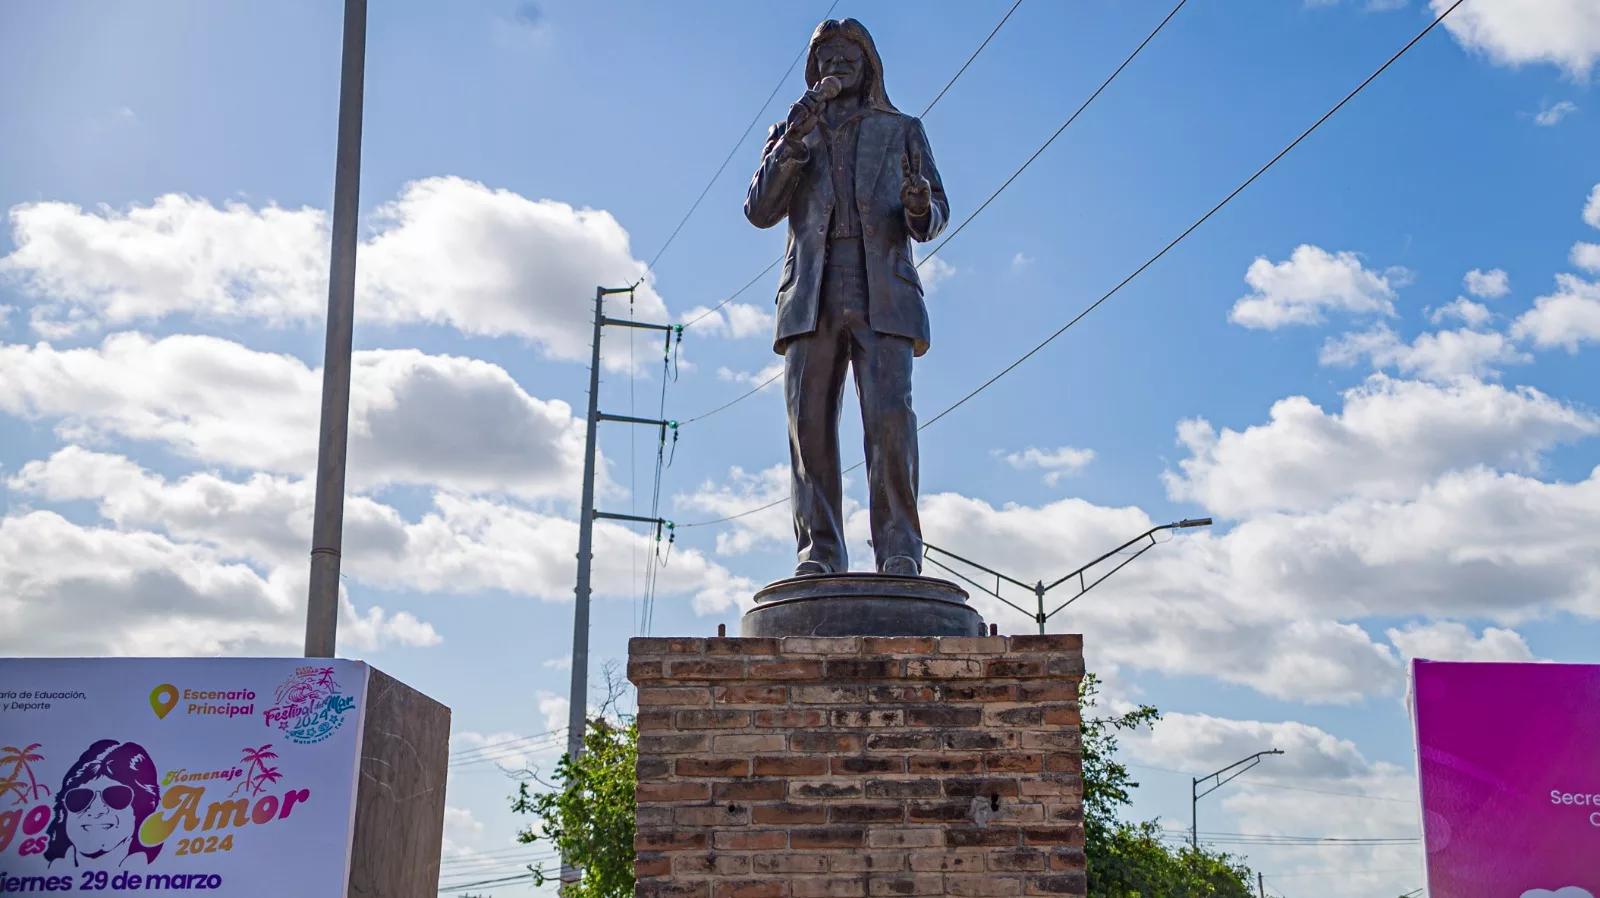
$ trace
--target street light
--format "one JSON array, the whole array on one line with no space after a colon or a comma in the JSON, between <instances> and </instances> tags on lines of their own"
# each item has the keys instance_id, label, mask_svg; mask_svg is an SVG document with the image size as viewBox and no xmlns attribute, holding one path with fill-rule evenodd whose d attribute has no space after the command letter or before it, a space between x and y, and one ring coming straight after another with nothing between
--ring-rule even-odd
<instances>
[{"instance_id":1,"label":"street light","mask_svg":"<svg viewBox=\"0 0 1600 898\"><path fill-rule=\"evenodd\" d=\"M1256 753L1207 776L1192 779L1191 796L1191 813L1192 817L1191 832L1192 847L1198 851L1197 824L1197 803L1199 798L1209 794L1233 779L1259 764L1263 756L1285 754L1282 750L1273 749ZM1209 780L1218 780L1203 792L1198 791L1198 785ZM1234 771L1223 780L1220 776L1230 771Z\"/></svg>"},{"instance_id":2,"label":"street light","mask_svg":"<svg viewBox=\"0 0 1600 898\"><path fill-rule=\"evenodd\" d=\"M1045 634L1045 622L1097 585L1156 545L1154 535L1159 531L1209 526L1213 523L1211 518L1183 520L1155 527L1096 558L1048 585L1040 581L1032 585L1024 583L934 545L925 543L924 557L929 562L956 576L1007 605L1033 618L1038 625L1040 634ZM1142 540L1150 540L1147 544L1094 581L1086 581L1085 571ZM991 589L931 557L933 551L996 577L995 588ZM1037 611L1029 611L1004 598L999 593L1002 580L1033 592L1036 598ZM1044 598L1046 593L1074 578L1078 579L1079 589L1077 593L1050 612L1045 612Z\"/></svg>"}]
</instances>

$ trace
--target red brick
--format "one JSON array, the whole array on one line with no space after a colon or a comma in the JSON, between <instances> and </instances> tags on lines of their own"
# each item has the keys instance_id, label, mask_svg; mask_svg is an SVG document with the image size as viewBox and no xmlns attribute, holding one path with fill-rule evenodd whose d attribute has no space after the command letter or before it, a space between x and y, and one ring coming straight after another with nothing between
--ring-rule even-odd
<instances>
[{"instance_id":1,"label":"red brick","mask_svg":"<svg viewBox=\"0 0 1600 898\"><path fill-rule=\"evenodd\" d=\"M636 637L629 640L629 657L649 655L682 654L702 654L705 640L689 638L662 638Z\"/></svg>"},{"instance_id":2,"label":"red brick","mask_svg":"<svg viewBox=\"0 0 1600 898\"><path fill-rule=\"evenodd\" d=\"M905 662L905 677L915 679L968 679L983 677L983 666L981 662L970 659L910 659Z\"/></svg>"},{"instance_id":3,"label":"red brick","mask_svg":"<svg viewBox=\"0 0 1600 898\"><path fill-rule=\"evenodd\" d=\"M861 736L854 734L830 733L794 733L789 737L791 751L809 753L836 752L857 752L862 750L863 740ZM816 725L821 725L820 717Z\"/></svg>"},{"instance_id":4,"label":"red brick","mask_svg":"<svg viewBox=\"0 0 1600 898\"><path fill-rule=\"evenodd\" d=\"M868 637L863 639L863 653L867 655L902 654L933 654L938 651L936 638L930 637Z\"/></svg>"},{"instance_id":5,"label":"red brick","mask_svg":"<svg viewBox=\"0 0 1600 898\"><path fill-rule=\"evenodd\" d=\"M713 784L713 797L718 800L747 801L767 801L784 799L787 784L781 780L744 780L746 781L722 782Z\"/></svg>"},{"instance_id":6,"label":"red brick","mask_svg":"<svg viewBox=\"0 0 1600 898\"><path fill-rule=\"evenodd\" d=\"M819 824L829 823L827 807L819 805L784 805L760 805L753 809L753 823L760 825Z\"/></svg>"},{"instance_id":7,"label":"red brick","mask_svg":"<svg viewBox=\"0 0 1600 898\"><path fill-rule=\"evenodd\" d=\"M1081 634L1050 634L1048 635L1018 635L1010 638L1010 647L1013 652L1077 653L1082 651L1083 641Z\"/></svg>"},{"instance_id":8,"label":"red brick","mask_svg":"<svg viewBox=\"0 0 1600 898\"><path fill-rule=\"evenodd\" d=\"M1015 748L1018 742L1016 733L1004 732L998 733L974 731L943 733L941 741L946 749L957 751L985 751Z\"/></svg>"},{"instance_id":9,"label":"red brick","mask_svg":"<svg viewBox=\"0 0 1600 898\"><path fill-rule=\"evenodd\" d=\"M1035 705L1025 705L1016 707L994 706L983 709L983 724L990 727L1037 727L1042 725L1044 720L1044 707Z\"/></svg>"},{"instance_id":10,"label":"red brick","mask_svg":"<svg viewBox=\"0 0 1600 898\"><path fill-rule=\"evenodd\" d=\"M1073 655L1072 656L1056 657L1049 659L1046 664L1046 673L1050 676L1080 678L1085 674L1084 662L1081 656Z\"/></svg>"},{"instance_id":11,"label":"red brick","mask_svg":"<svg viewBox=\"0 0 1600 898\"><path fill-rule=\"evenodd\" d=\"M865 843L866 831L859 827L836 826L807 829L790 829L790 844L793 849L823 849L860 847Z\"/></svg>"},{"instance_id":12,"label":"red brick","mask_svg":"<svg viewBox=\"0 0 1600 898\"><path fill-rule=\"evenodd\" d=\"M725 880L716 882L713 898L783 898L787 892L784 880Z\"/></svg>"},{"instance_id":13,"label":"red brick","mask_svg":"<svg viewBox=\"0 0 1600 898\"><path fill-rule=\"evenodd\" d=\"M821 780L823 781L796 781L790 783L789 793L792 798L815 800L828 800L846 798L861 798L864 791L860 781Z\"/></svg>"},{"instance_id":14,"label":"red brick","mask_svg":"<svg viewBox=\"0 0 1600 898\"><path fill-rule=\"evenodd\" d=\"M828 868L828 857L818 854L799 855L789 854L776 855L765 854L753 856L753 867L756 872L768 874L825 873Z\"/></svg>"},{"instance_id":15,"label":"red brick","mask_svg":"<svg viewBox=\"0 0 1600 898\"><path fill-rule=\"evenodd\" d=\"M1028 877L1025 894L1032 895L1087 895L1087 882L1086 875L1082 873L1063 873L1051 875Z\"/></svg>"},{"instance_id":16,"label":"red brick","mask_svg":"<svg viewBox=\"0 0 1600 898\"><path fill-rule=\"evenodd\" d=\"M870 830L868 834L868 844L873 847L890 848L925 848L938 847L944 845L944 831L938 828L899 828L877 827Z\"/></svg>"},{"instance_id":17,"label":"red brick","mask_svg":"<svg viewBox=\"0 0 1600 898\"><path fill-rule=\"evenodd\" d=\"M780 685L734 685L713 687L713 701L717 704L781 704L787 700L787 687Z\"/></svg>"},{"instance_id":18,"label":"red brick","mask_svg":"<svg viewBox=\"0 0 1600 898\"><path fill-rule=\"evenodd\" d=\"M782 637L781 642L781 650L783 654L856 655L861 653L861 637Z\"/></svg>"},{"instance_id":19,"label":"red brick","mask_svg":"<svg viewBox=\"0 0 1600 898\"><path fill-rule=\"evenodd\" d=\"M820 727L825 725L825 711L814 710L765 710L755 712L754 725L758 727L778 727L794 729Z\"/></svg>"},{"instance_id":20,"label":"red brick","mask_svg":"<svg viewBox=\"0 0 1600 898\"><path fill-rule=\"evenodd\" d=\"M1039 753L1005 753L1001 754L984 754L984 766L987 771L997 773L1035 773L1043 771L1043 755Z\"/></svg>"},{"instance_id":21,"label":"red brick","mask_svg":"<svg viewBox=\"0 0 1600 898\"><path fill-rule=\"evenodd\" d=\"M939 639L939 653L944 654L999 654L1007 651L1007 637L944 637Z\"/></svg>"},{"instance_id":22,"label":"red brick","mask_svg":"<svg viewBox=\"0 0 1600 898\"><path fill-rule=\"evenodd\" d=\"M716 638L706 640L705 646L707 655L771 656L779 653L779 641L774 638Z\"/></svg>"},{"instance_id":23,"label":"red brick","mask_svg":"<svg viewBox=\"0 0 1600 898\"><path fill-rule=\"evenodd\" d=\"M650 685L643 685L638 688L638 703L641 708L654 707L702 707L711 705L711 691L705 687L674 687Z\"/></svg>"},{"instance_id":24,"label":"red brick","mask_svg":"<svg viewBox=\"0 0 1600 898\"><path fill-rule=\"evenodd\" d=\"M784 849L788 844L788 832L781 830L731 831L714 833L713 846L720 851L760 851Z\"/></svg>"},{"instance_id":25,"label":"red brick","mask_svg":"<svg viewBox=\"0 0 1600 898\"><path fill-rule=\"evenodd\" d=\"M1070 797L1078 797L1082 795L1082 779L1075 775L1046 773L1042 775L1035 775L1023 778L1021 782L1021 794L1025 796L1049 798Z\"/></svg>"},{"instance_id":26,"label":"red brick","mask_svg":"<svg viewBox=\"0 0 1600 898\"><path fill-rule=\"evenodd\" d=\"M1044 808L1043 818L1054 823L1083 823L1083 808L1081 802L1058 804L1047 804Z\"/></svg>"},{"instance_id":27,"label":"red brick","mask_svg":"<svg viewBox=\"0 0 1600 898\"><path fill-rule=\"evenodd\" d=\"M1081 727L1081 711L1076 704L1049 705L1044 708L1044 724L1055 726Z\"/></svg>"},{"instance_id":28,"label":"red brick","mask_svg":"<svg viewBox=\"0 0 1600 898\"><path fill-rule=\"evenodd\" d=\"M782 776L786 777L827 775L829 767L828 759L823 757L806 757L776 756L754 758L754 770L756 776Z\"/></svg>"},{"instance_id":29,"label":"red brick","mask_svg":"<svg viewBox=\"0 0 1600 898\"><path fill-rule=\"evenodd\" d=\"M946 844L952 848L967 847L1014 847L1018 845L1020 834L1018 829L1009 827L963 828L951 828L944 829Z\"/></svg>"},{"instance_id":30,"label":"red brick","mask_svg":"<svg viewBox=\"0 0 1600 898\"><path fill-rule=\"evenodd\" d=\"M1014 797L1019 794L1018 781L1011 778L949 778L942 780L944 795L951 797L988 797L993 796Z\"/></svg>"},{"instance_id":31,"label":"red brick","mask_svg":"<svg viewBox=\"0 0 1600 898\"><path fill-rule=\"evenodd\" d=\"M907 856L899 853L869 853L865 854L843 853L834 853L828 856L828 871L835 873L868 873L901 872L907 868Z\"/></svg>"},{"instance_id":32,"label":"red brick","mask_svg":"<svg viewBox=\"0 0 1600 898\"><path fill-rule=\"evenodd\" d=\"M1083 827L1078 825L1063 825L1061 826L1032 826L1023 829L1024 843L1030 845L1059 845L1077 847L1085 845L1085 835Z\"/></svg>"},{"instance_id":33,"label":"red brick","mask_svg":"<svg viewBox=\"0 0 1600 898\"><path fill-rule=\"evenodd\" d=\"M709 883L704 881L698 882L644 881L636 883L634 894L635 898L709 898Z\"/></svg>"},{"instance_id":34,"label":"red brick","mask_svg":"<svg viewBox=\"0 0 1600 898\"><path fill-rule=\"evenodd\" d=\"M742 758L726 758L710 759L685 757L677 759L675 769L678 776L695 777L744 777L750 775L750 761Z\"/></svg>"},{"instance_id":35,"label":"red brick","mask_svg":"<svg viewBox=\"0 0 1600 898\"><path fill-rule=\"evenodd\" d=\"M873 751L897 751L916 750L931 751L941 749L944 740L937 734L925 733L874 733L867 736L866 743L867 749Z\"/></svg>"},{"instance_id":36,"label":"red brick","mask_svg":"<svg viewBox=\"0 0 1600 898\"><path fill-rule=\"evenodd\" d=\"M1087 869L1086 851L1082 848L1058 847L1049 850L1049 866L1051 870L1070 870L1083 871Z\"/></svg>"},{"instance_id":37,"label":"red brick","mask_svg":"<svg viewBox=\"0 0 1600 898\"><path fill-rule=\"evenodd\" d=\"M1044 871L1047 866L1047 856L1044 852L1034 849L1013 849L986 853L988 870L1006 872L1027 872Z\"/></svg>"},{"instance_id":38,"label":"red brick","mask_svg":"<svg viewBox=\"0 0 1600 898\"><path fill-rule=\"evenodd\" d=\"M826 662L824 676L831 680L851 680L896 678L900 676L901 665L898 660L888 659L831 659Z\"/></svg>"},{"instance_id":39,"label":"red brick","mask_svg":"<svg viewBox=\"0 0 1600 898\"><path fill-rule=\"evenodd\" d=\"M749 711L726 710L692 710L676 712L675 723L680 729L741 728L749 725L751 715Z\"/></svg>"},{"instance_id":40,"label":"red brick","mask_svg":"<svg viewBox=\"0 0 1600 898\"><path fill-rule=\"evenodd\" d=\"M663 779L669 776L671 772L671 764L670 760L658 758L639 758L636 762L636 779L642 782L646 781Z\"/></svg>"},{"instance_id":41,"label":"red brick","mask_svg":"<svg viewBox=\"0 0 1600 898\"><path fill-rule=\"evenodd\" d=\"M922 896L943 894L943 877L935 874L914 875L909 876L887 877L873 877L869 882L868 896Z\"/></svg>"},{"instance_id":42,"label":"red brick","mask_svg":"<svg viewBox=\"0 0 1600 898\"><path fill-rule=\"evenodd\" d=\"M1053 702L1066 701L1077 702L1079 698L1079 685L1073 682L1046 681L1017 684L1018 701L1027 702Z\"/></svg>"},{"instance_id":43,"label":"red brick","mask_svg":"<svg viewBox=\"0 0 1600 898\"><path fill-rule=\"evenodd\" d=\"M637 713L635 720L641 734L649 734L665 732L670 732L673 728L673 712L669 710L642 710Z\"/></svg>"},{"instance_id":44,"label":"red brick","mask_svg":"<svg viewBox=\"0 0 1600 898\"><path fill-rule=\"evenodd\" d=\"M946 728L978 726L983 721L984 711L974 708L959 708L947 706L925 706L905 709L907 725L915 727L937 727Z\"/></svg>"},{"instance_id":45,"label":"red brick","mask_svg":"<svg viewBox=\"0 0 1600 898\"><path fill-rule=\"evenodd\" d=\"M924 853L912 855L910 859L911 870L918 872L932 872L963 873L983 870L983 853L951 853L945 850L934 854Z\"/></svg>"},{"instance_id":46,"label":"red brick","mask_svg":"<svg viewBox=\"0 0 1600 898\"><path fill-rule=\"evenodd\" d=\"M675 826L684 827L707 827L738 826L748 824L751 812L747 806L713 804L699 806L680 806L674 810L673 821Z\"/></svg>"},{"instance_id":47,"label":"red brick","mask_svg":"<svg viewBox=\"0 0 1600 898\"><path fill-rule=\"evenodd\" d=\"M908 821L914 823L944 823L970 821L971 809L970 801L961 803L938 803L910 804L907 809Z\"/></svg>"},{"instance_id":48,"label":"red brick","mask_svg":"<svg viewBox=\"0 0 1600 898\"><path fill-rule=\"evenodd\" d=\"M1076 730L1064 729L1055 731L1039 732L1023 732L1018 734L1018 744L1022 749L1075 750L1081 749L1081 734Z\"/></svg>"},{"instance_id":49,"label":"red brick","mask_svg":"<svg viewBox=\"0 0 1600 898\"><path fill-rule=\"evenodd\" d=\"M709 751L710 747L710 737L705 735L677 734L641 734L638 739L637 746L640 756L651 756L667 754L678 754Z\"/></svg>"},{"instance_id":50,"label":"red brick","mask_svg":"<svg viewBox=\"0 0 1600 898\"><path fill-rule=\"evenodd\" d=\"M905 810L901 804L849 804L847 805L833 805L828 808L829 822L840 824L899 823L904 822Z\"/></svg>"},{"instance_id":51,"label":"red brick","mask_svg":"<svg viewBox=\"0 0 1600 898\"><path fill-rule=\"evenodd\" d=\"M629 661L626 670L627 679L636 684L646 681L661 680L663 676L663 664L659 661Z\"/></svg>"},{"instance_id":52,"label":"red brick","mask_svg":"<svg viewBox=\"0 0 1600 898\"><path fill-rule=\"evenodd\" d=\"M1080 752L1065 752L1061 753L1050 753L1045 756L1045 768L1047 772L1064 773L1078 773L1081 769L1082 761Z\"/></svg>"},{"instance_id":53,"label":"red brick","mask_svg":"<svg viewBox=\"0 0 1600 898\"><path fill-rule=\"evenodd\" d=\"M981 767L977 757L953 757L937 755L915 756L908 759L910 773L917 774L966 773L977 773Z\"/></svg>"},{"instance_id":54,"label":"red brick","mask_svg":"<svg viewBox=\"0 0 1600 898\"><path fill-rule=\"evenodd\" d=\"M864 898L866 888L865 881L858 877L794 877L790 881L791 898Z\"/></svg>"},{"instance_id":55,"label":"red brick","mask_svg":"<svg viewBox=\"0 0 1600 898\"><path fill-rule=\"evenodd\" d=\"M702 832L669 831L660 832L636 832L634 842L635 852L701 850L709 847L709 840L706 833Z\"/></svg>"},{"instance_id":56,"label":"red brick","mask_svg":"<svg viewBox=\"0 0 1600 898\"><path fill-rule=\"evenodd\" d=\"M1012 702L1018 700L1019 685L1015 684L971 683L944 684L940 689L942 700L949 702Z\"/></svg>"},{"instance_id":57,"label":"red brick","mask_svg":"<svg viewBox=\"0 0 1600 898\"><path fill-rule=\"evenodd\" d=\"M997 679L1008 678L1037 678L1045 676L1046 666L1043 660L1014 658L1001 658L986 660L983 665L984 676Z\"/></svg>"},{"instance_id":58,"label":"red brick","mask_svg":"<svg viewBox=\"0 0 1600 898\"><path fill-rule=\"evenodd\" d=\"M659 802L704 801L711 797L710 785L703 783L640 783L635 786L636 803Z\"/></svg>"},{"instance_id":59,"label":"red brick","mask_svg":"<svg viewBox=\"0 0 1600 898\"><path fill-rule=\"evenodd\" d=\"M783 660L770 661L750 661L747 668L748 678L754 680L812 680L820 678L822 669L821 661Z\"/></svg>"},{"instance_id":60,"label":"red brick","mask_svg":"<svg viewBox=\"0 0 1600 898\"><path fill-rule=\"evenodd\" d=\"M828 684L829 685L796 685L792 691L792 701L796 704L806 705L813 704L831 704L860 703L865 701L865 693L863 687Z\"/></svg>"},{"instance_id":61,"label":"red brick","mask_svg":"<svg viewBox=\"0 0 1600 898\"><path fill-rule=\"evenodd\" d=\"M901 710L875 709L838 709L830 713L831 726L856 728L861 727L892 727L903 726L905 721L905 712Z\"/></svg>"},{"instance_id":62,"label":"red brick","mask_svg":"<svg viewBox=\"0 0 1600 898\"><path fill-rule=\"evenodd\" d=\"M756 735L741 734L737 735L718 735L712 741L713 751L719 754L733 754L746 755L757 752L785 751L787 743L786 737L780 733Z\"/></svg>"},{"instance_id":63,"label":"red brick","mask_svg":"<svg viewBox=\"0 0 1600 898\"><path fill-rule=\"evenodd\" d=\"M635 859L635 877L652 877L669 875L672 870L672 859L669 855L653 854L638 854Z\"/></svg>"},{"instance_id":64,"label":"red brick","mask_svg":"<svg viewBox=\"0 0 1600 898\"><path fill-rule=\"evenodd\" d=\"M740 680L746 678L746 668L744 660L711 660L691 659L689 660L672 660L667 662L666 669L668 678L676 680Z\"/></svg>"},{"instance_id":65,"label":"red brick","mask_svg":"<svg viewBox=\"0 0 1600 898\"><path fill-rule=\"evenodd\" d=\"M831 763L832 773L836 775L860 775L894 773L904 773L906 768L905 759L896 757L834 757Z\"/></svg>"},{"instance_id":66,"label":"red brick","mask_svg":"<svg viewBox=\"0 0 1600 898\"><path fill-rule=\"evenodd\" d=\"M946 875L945 880L947 894L961 898L997 898L1019 895L1022 889L1022 880L1018 877L1012 877L985 875Z\"/></svg>"},{"instance_id":67,"label":"red brick","mask_svg":"<svg viewBox=\"0 0 1600 898\"><path fill-rule=\"evenodd\" d=\"M703 855L678 856L674 862L674 872L681 875L744 875L750 872L750 860L747 856L720 854L709 852Z\"/></svg>"},{"instance_id":68,"label":"red brick","mask_svg":"<svg viewBox=\"0 0 1600 898\"><path fill-rule=\"evenodd\" d=\"M908 685L898 684L874 686L868 688L866 694L868 701L876 703L922 703L939 701L938 689L932 686L922 685Z\"/></svg>"},{"instance_id":69,"label":"red brick","mask_svg":"<svg viewBox=\"0 0 1600 898\"><path fill-rule=\"evenodd\" d=\"M869 780L866 784L866 796L872 798L919 798L934 797L940 795L940 780L932 778L909 780Z\"/></svg>"}]
</instances>

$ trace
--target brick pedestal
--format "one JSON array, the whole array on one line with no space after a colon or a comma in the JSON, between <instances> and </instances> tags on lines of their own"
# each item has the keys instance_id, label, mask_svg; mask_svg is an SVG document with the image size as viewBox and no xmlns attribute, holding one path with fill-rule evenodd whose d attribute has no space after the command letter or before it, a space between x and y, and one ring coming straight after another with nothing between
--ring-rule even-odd
<instances>
[{"instance_id":1,"label":"brick pedestal","mask_svg":"<svg viewBox=\"0 0 1600 898\"><path fill-rule=\"evenodd\" d=\"M1078 685L1084 672L1079 635L933 638L632 639L628 675L639 688L637 895L641 898L869 898L873 896L970 896L1085 895Z\"/></svg>"}]
</instances>

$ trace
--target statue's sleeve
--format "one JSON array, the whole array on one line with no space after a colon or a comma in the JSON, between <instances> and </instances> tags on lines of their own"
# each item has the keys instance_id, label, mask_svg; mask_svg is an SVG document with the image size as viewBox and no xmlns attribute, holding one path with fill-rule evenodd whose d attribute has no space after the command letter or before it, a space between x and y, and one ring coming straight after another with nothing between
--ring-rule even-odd
<instances>
[{"instance_id":1,"label":"statue's sleeve","mask_svg":"<svg viewBox=\"0 0 1600 898\"><path fill-rule=\"evenodd\" d=\"M758 228L769 228L781 222L788 214L790 201L801 172L809 158L809 154L803 151L798 155L791 153L783 139L786 124L779 122L770 129L763 151L761 163L753 178L747 194L745 213L749 221Z\"/></svg>"},{"instance_id":2,"label":"statue's sleeve","mask_svg":"<svg viewBox=\"0 0 1600 898\"><path fill-rule=\"evenodd\" d=\"M905 215L907 230L911 237L920 242L932 241L945 229L948 219L948 202L926 133L920 119L913 118L911 127L907 129L907 153L919 153L921 174L929 180L931 204L928 214L920 216Z\"/></svg>"}]
</instances>

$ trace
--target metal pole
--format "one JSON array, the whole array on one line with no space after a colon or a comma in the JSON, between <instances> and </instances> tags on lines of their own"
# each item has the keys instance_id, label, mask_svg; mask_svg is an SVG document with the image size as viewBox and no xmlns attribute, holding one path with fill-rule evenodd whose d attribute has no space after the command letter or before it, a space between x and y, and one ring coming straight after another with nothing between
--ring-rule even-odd
<instances>
[{"instance_id":1,"label":"metal pole","mask_svg":"<svg viewBox=\"0 0 1600 898\"><path fill-rule=\"evenodd\" d=\"M592 543L595 507L594 486L599 416L598 400L604 288L596 287L595 310L586 433L586 441L579 527L569 718L568 753L575 758L581 753L586 723L587 676L592 566Z\"/></svg>"},{"instance_id":2,"label":"metal pole","mask_svg":"<svg viewBox=\"0 0 1600 898\"><path fill-rule=\"evenodd\" d=\"M1258 871L1257 875L1258 879L1258 898L1265 898L1264 883L1264 876Z\"/></svg>"},{"instance_id":3,"label":"metal pole","mask_svg":"<svg viewBox=\"0 0 1600 898\"><path fill-rule=\"evenodd\" d=\"M359 190L367 0L345 0L329 289L317 473L305 644L305 657L331 657L335 655L348 429L359 204Z\"/></svg>"},{"instance_id":4,"label":"metal pole","mask_svg":"<svg viewBox=\"0 0 1600 898\"><path fill-rule=\"evenodd\" d=\"M1046 622L1048 618L1044 611L1045 588L1041 580L1036 583L1034 589L1038 606L1038 612L1036 618L1039 628L1040 635L1046 635Z\"/></svg>"},{"instance_id":5,"label":"metal pole","mask_svg":"<svg viewBox=\"0 0 1600 898\"><path fill-rule=\"evenodd\" d=\"M1198 852L1197 826L1197 806L1198 798L1197 791L1198 779L1192 779L1191 792L1191 844L1193 849Z\"/></svg>"}]
</instances>

